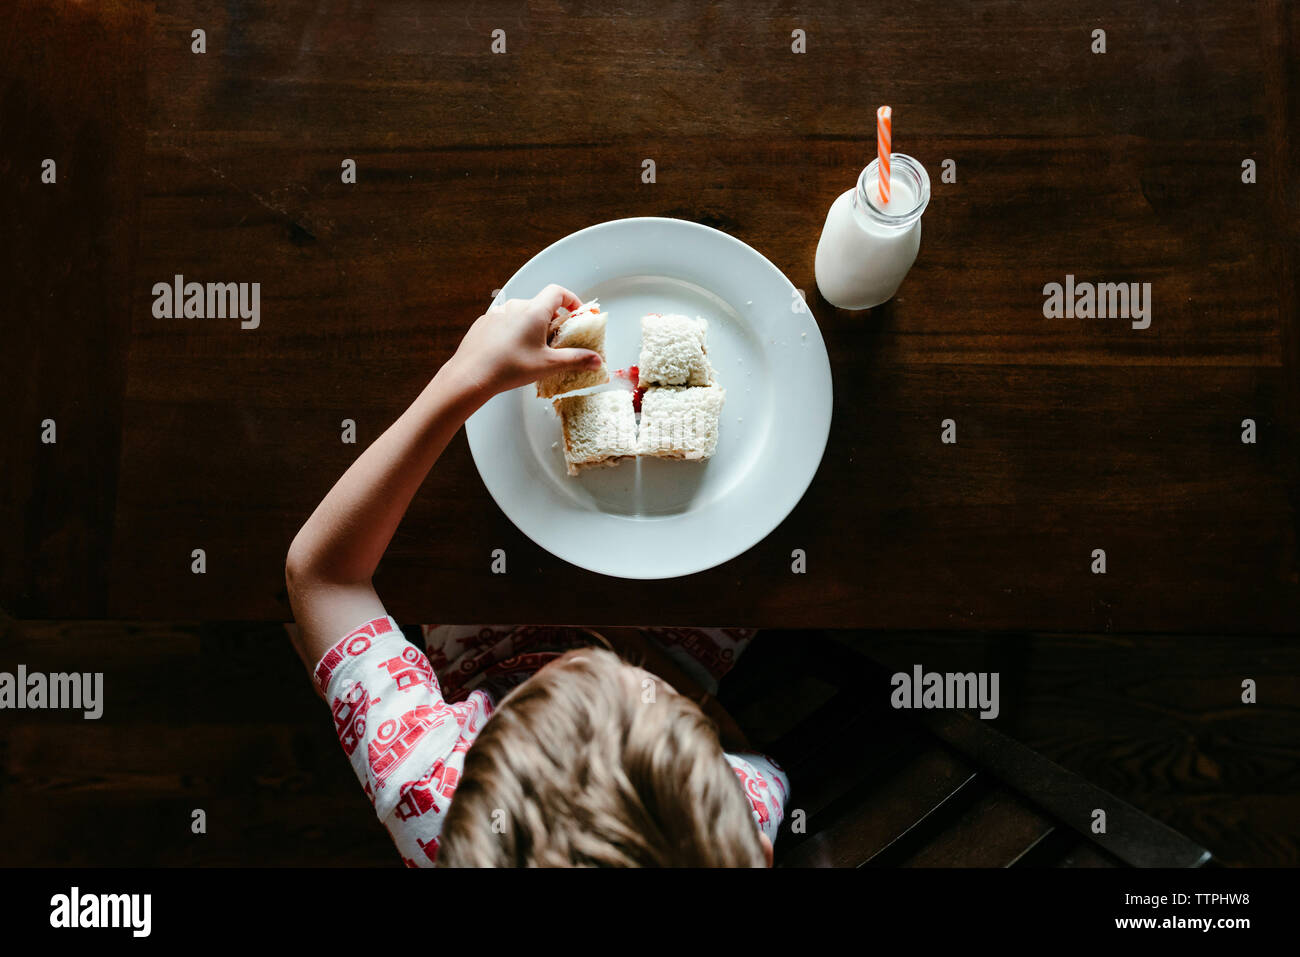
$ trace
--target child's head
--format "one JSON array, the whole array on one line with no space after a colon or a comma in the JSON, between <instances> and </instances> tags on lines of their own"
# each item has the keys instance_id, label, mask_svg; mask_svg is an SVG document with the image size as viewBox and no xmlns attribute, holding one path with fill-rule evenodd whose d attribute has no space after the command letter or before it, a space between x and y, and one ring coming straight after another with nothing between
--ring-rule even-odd
<instances>
[{"instance_id":1,"label":"child's head","mask_svg":"<svg viewBox=\"0 0 1300 957\"><path fill-rule=\"evenodd\" d=\"M440 837L439 866L764 866L765 852L747 798L725 758L712 722L695 703L604 649L583 649L564 654L505 697L470 749Z\"/></svg>"}]
</instances>

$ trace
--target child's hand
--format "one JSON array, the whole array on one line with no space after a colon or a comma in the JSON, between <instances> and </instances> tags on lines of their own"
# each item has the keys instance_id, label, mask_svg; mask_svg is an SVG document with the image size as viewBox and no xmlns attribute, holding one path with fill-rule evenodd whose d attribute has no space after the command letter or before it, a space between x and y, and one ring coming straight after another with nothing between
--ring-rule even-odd
<instances>
[{"instance_id":1,"label":"child's hand","mask_svg":"<svg viewBox=\"0 0 1300 957\"><path fill-rule=\"evenodd\" d=\"M597 368L601 361L599 354L591 350L575 348L553 348L547 345L550 322L560 305L572 311L580 308L581 302L573 292L552 283L530 300L512 299L490 309L473 323L448 365L454 365L476 391L489 395L512 389L566 369Z\"/></svg>"}]
</instances>

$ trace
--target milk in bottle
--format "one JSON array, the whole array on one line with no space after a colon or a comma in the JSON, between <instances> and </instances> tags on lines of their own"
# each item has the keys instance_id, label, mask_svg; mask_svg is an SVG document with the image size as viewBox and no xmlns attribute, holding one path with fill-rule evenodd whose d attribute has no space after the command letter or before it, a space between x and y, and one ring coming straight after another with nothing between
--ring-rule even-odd
<instances>
[{"instance_id":1,"label":"milk in bottle","mask_svg":"<svg viewBox=\"0 0 1300 957\"><path fill-rule=\"evenodd\" d=\"M887 205L880 200L877 175L878 160L874 160L860 175L856 186L836 198L829 211L816 252L815 271L817 285L825 299L836 307L853 310L872 308L893 297L918 254L921 231L920 219L931 195L927 172L918 161L902 153L891 153L890 199Z\"/></svg>"}]
</instances>

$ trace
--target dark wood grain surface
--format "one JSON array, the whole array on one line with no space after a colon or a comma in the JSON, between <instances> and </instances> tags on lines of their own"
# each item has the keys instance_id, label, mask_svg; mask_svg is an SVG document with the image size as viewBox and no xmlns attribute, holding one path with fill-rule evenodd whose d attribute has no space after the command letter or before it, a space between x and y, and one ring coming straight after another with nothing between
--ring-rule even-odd
<instances>
[{"instance_id":1,"label":"dark wood grain surface","mask_svg":"<svg viewBox=\"0 0 1300 957\"><path fill-rule=\"evenodd\" d=\"M1297 9L1291 4L1081 3L657 4L642 11L582 2L482 3L71 4L19 0L0 11L1 211L12 239L0 266L6 297L0 371L14 384L0 430L5 546L0 552L0 603L17 616L288 619L281 565L291 536L352 459L400 413L511 274L544 246L594 222L634 215L673 216L713 225L755 246L807 293L831 355L836 397L830 441L813 485L787 520L744 556L683 582L624 582L577 571L529 541L499 511L480 482L461 433L420 492L376 579L390 610L406 620L1035 629L1083 631L1290 632L1298 619L1296 238ZM896 300L866 315L835 311L816 293L812 256L827 208L874 152L873 109L894 105L896 148L922 159L935 184L919 258ZM151 286L178 273L200 280L262 282L262 327L242 332L234 322L153 319ZM1152 282L1153 324L1042 318L1042 286L1069 273L1083 280ZM342 418L357 420L360 446L339 443ZM45 156L58 158L59 183L39 184ZM58 420L58 445L38 442L43 418ZM940 444L940 420L957 420L958 445ZM490 549L509 555L509 575L490 574ZM207 550L207 575L190 574L191 549ZM1108 574L1090 574L1091 549L1106 549ZM340 183L342 159L357 160L358 184ZM792 549L807 550L808 574L790 573ZM207 54L189 52L193 28L207 29ZM1242 159L1258 162L1258 184L1240 182ZM1257 420L1258 444L1239 441L1245 417ZM657 161L657 183L640 182L641 159ZM807 31L808 54L790 52L793 29ZM1106 54L1089 52L1093 29L1107 30ZM507 31L507 54L488 51L495 28ZM939 182L943 159L956 160L957 183Z\"/></svg>"}]
</instances>

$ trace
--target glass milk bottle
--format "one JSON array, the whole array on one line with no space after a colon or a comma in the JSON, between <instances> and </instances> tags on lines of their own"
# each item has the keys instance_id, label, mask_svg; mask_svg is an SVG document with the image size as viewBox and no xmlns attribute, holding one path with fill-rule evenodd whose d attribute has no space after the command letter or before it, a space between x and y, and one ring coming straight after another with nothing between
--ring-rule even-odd
<instances>
[{"instance_id":1,"label":"glass milk bottle","mask_svg":"<svg viewBox=\"0 0 1300 957\"><path fill-rule=\"evenodd\" d=\"M930 181L924 168L916 159L900 153L891 153L890 202L882 204L877 181L878 159L861 172L856 187L840 195L830 208L816 252L815 271L817 286L826 300L838 308L853 310L872 308L893 297L916 257L920 243L922 214L930 198Z\"/></svg>"}]
</instances>

